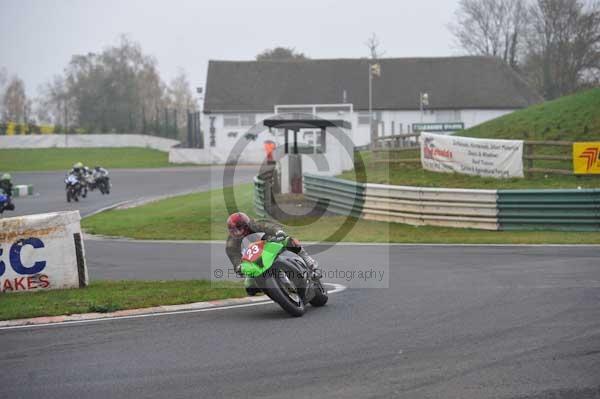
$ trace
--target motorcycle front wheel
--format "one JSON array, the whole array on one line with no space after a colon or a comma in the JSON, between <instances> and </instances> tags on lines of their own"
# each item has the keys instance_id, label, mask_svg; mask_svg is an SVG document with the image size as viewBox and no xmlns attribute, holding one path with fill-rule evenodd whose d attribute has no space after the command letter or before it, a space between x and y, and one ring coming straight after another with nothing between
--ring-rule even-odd
<instances>
[{"instance_id":1,"label":"motorcycle front wheel","mask_svg":"<svg viewBox=\"0 0 600 399\"><path fill-rule=\"evenodd\" d=\"M288 314L294 317L301 317L305 312L305 304L299 292L301 292L292 279L282 270L278 272L272 273L264 278L264 287L263 291L275 302L281 306Z\"/></svg>"}]
</instances>

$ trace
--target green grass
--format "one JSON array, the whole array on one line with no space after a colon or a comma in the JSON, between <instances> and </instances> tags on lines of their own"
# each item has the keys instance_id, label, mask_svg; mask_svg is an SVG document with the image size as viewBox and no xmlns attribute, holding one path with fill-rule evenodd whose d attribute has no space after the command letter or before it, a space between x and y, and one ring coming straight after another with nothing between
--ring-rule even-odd
<instances>
[{"instance_id":1,"label":"green grass","mask_svg":"<svg viewBox=\"0 0 600 399\"><path fill-rule=\"evenodd\" d=\"M600 141L600 89L592 89L520 110L469 129L456 133L460 136L505 139L521 139L558 141ZM370 152L359 153L365 159L367 180L374 183L431 187L500 189L555 188L600 188L600 176L568 176L539 173L530 174L523 179L496 179L458 174L435 173L423 170L420 164L378 163L373 162L374 158ZM535 146L534 155L570 155L572 147L549 147ZM572 166L571 161L558 161L536 160L532 167L570 170ZM394 153L377 153L381 159L419 158L419 150ZM341 177L354 180L354 172L344 173Z\"/></svg>"},{"instance_id":2,"label":"green grass","mask_svg":"<svg viewBox=\"0 0 600 399\"><path fill-rule=\"evenodd\" d=\"M225 222L229 214L225 205L223 190L214 190L208 192L179 196L139 207L123 210L115 210L98 214L83 220L82 225L89 233L112 236L122 236L140 239L162 239L189 240L224 239L226 235L226 227ZM236 186L234 191L239 208L254 217L253 197L252 184Z\"/></svg>"},{"instance_id":3,"label":"green grass","mask_svg":"<svg viewBox=\"0 0 600 399\"><path fill-rule=\"evenodd\" d=\"M222 191L215 191L172 198L137 208L105 212L83 220L83 225L87 232L112 236L122 236L139 239L210 240L225 240L227 236L225 224L228 213L224 204ZM330 216L319 219L307 218L298 219L304 226L294 226L291 221L289 226L282 226L288 233L304 241L325 241L416 243L509 243L513 244L530 243L585 244L600 243L600 233L560 232L556 231L528 232L486 231L471 229L447 228L429 226L421 227L400 224L351 219L352 228L345 235L335 234L339 227L347 220L340 216ZM236 196L238 209L253 215L252 185L236 186Z\"/></svg>"},{"instance_id":4,"label":"green grass","mask_svg":"<svg viewBox=\"0 0 600 399\"><path fill-rule=\"evenodd\" d=\"M507 139L526 139L525 132L527 132L530 140L556 140L573 141L600 140L600 89L592 89L583 92L549 101L527 108L487 122L461 132L460 135L475 137Z\"/></svg>"},{"instance_id":5,"label":"green grass","mask_svg":"<svg viewBox=\"0 0 600 399\"><path fill-rule=\"evenodd\" d=\"M0 294L0 320L7 320L45 316L52 316L94 312L113 312L119 310L166 305L181 304L246 296L243 284L238 282L214 282L203 280L192 280L190 281L101 281L91 283L88 287L80 289L69 289L34 292L12 293Z\"/></svg>"},{"instance_id":6,"label":"green grass","mask_svg":"<svg viewBox=\"0 0 600 399\"><path fill-rule=\"evenodd\" d=\"M571 188L600 188L600 176L596 175L578 176L569 176L537 173L528 175L524 178L498 179L458 174L439 173L423 170L420 164L384 164L371 162L372 154L368 152L361 152L360 155L365 161L366 182L373 183L411 186L432 187L494 189L553 189L560 188L564 189ZM403 151L399 155L403 158L419 158L419 151ZM339 177L351 180L356 180L355 171L343 172Z\"/></svg>"},{"instance_id":7,"label":"green grass","mask_svg":"<svg viewBox=\"0 0 600 399\"><path fill-rule=\"evenodd\" d=\"M36 149L0 149L0 172L69 170L75 162L81 162L90 167L98 165L108 168L155 168L173 166L168 161L168 153L157 150L145 148L127 147L123 148L58 148Z\"/></svg>"}]
</instances>

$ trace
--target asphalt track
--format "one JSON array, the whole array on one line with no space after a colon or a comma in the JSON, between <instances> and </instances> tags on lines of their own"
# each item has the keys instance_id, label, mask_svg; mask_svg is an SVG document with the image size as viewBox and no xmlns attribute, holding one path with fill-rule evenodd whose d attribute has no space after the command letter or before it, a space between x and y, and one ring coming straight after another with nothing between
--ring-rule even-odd
<instances>
[{"instance_id":1,"label":"asphalt track","mask_svg":"<svg viewBox=\"0 0 600 399\"><path fill-rule=\"evenodd\" d=\"M420 246L338 245L331 248L315 247L327 280L350 287L332 297L327 307L311 310L301 319L290 319L274 304L204 312L0 331L0 397L37 398L237 398L307 398L591 398L600 397L600 247L528 246ZM87 240L86 249L91 279L158 279L207 278L227 265L221 243L167 243ZM360 271L371 280L358 278Z\"/></svg>"},{"instance_id":2,"label":"asphalt track","mask_svg":"<svg viewBox=\"0 0 600 399\"><path fill-rule=\"evenodd\" d=\"M83 217L99 209L126 201L192 191L205 191L223 186L223 167L214 166L212 167L199 167L147 169L120 169L110 170L110 176L113 187L110 195L101 195L99 191L91 192L87 198L83 198L78 202L67 203L64 186L65 172L19 172L13 173L14 184L33 184L35 192L34 196L15 198L16 212L6 212L2 217L10 217L37 213L70 210L79 210ZM249 182L256 173L257 168L252 166L237 166L235 173L235 183Z\"/></svg>"}]
</instances>

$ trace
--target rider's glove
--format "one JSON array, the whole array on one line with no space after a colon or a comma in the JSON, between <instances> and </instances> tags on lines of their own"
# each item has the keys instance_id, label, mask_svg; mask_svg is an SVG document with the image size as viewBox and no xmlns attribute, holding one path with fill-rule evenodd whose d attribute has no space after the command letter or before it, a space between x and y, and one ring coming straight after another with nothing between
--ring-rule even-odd
<instances>
[{"instance_id":1,"label":"rider's glove","mask_svg":"<svg viewBox=\"0 0 600 399\"><path fill-rule=\"evenodd\" d=\"M283 241L287 238L287 234L283 231L282 230L278 230L275 234L273 238L273 241L279 241L277 242Z\"/></svg>"},{"instance_id":2,"label":"rider's glove","mask_svg":"<svg viewBox=\"0 0 600 399\"><path fill-rule=\"evenodd\" d=\"M242 274L241 264L238 264L238 265L234 267L234 270L236 274L240 277L244 277L243 272Z\"/></svg>"}]
</instances>

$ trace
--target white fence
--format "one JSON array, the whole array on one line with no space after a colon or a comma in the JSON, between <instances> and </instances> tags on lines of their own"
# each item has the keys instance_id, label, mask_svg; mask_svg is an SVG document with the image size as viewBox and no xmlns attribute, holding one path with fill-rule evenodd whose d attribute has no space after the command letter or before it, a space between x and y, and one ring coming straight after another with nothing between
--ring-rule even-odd
<instances>
[{"instance_id":1,"label":"white fence","mask_svg":"<svg viewBox=\"0 0 600 399\"><path fill-rule=\"evenodd\" d=\"M80 225L80 215L78 211L63 212L42 214L0 219L0 291L4 293L82 287L88 285L88 276Z\"/></svg>"},{"instance_id":2,"label":"white fence","mask_svg":"<svg viewBox=\"0 0 600 399\"><path fill-rule=\"evenodd\" d=\"M167 151L181 142L171 139L153 136L136 134L49 134L45 135L24 135L0 136L0 148L11 149L42 148L71 148L94 147L135 147L150 148L165 151Z\"/></svg>"}]
</instances>

